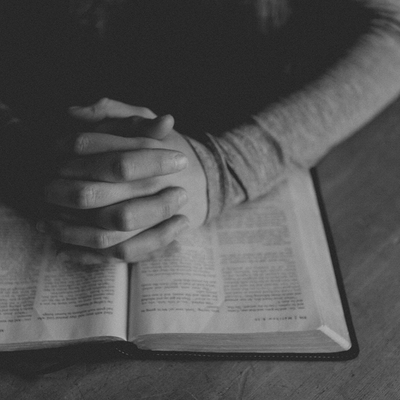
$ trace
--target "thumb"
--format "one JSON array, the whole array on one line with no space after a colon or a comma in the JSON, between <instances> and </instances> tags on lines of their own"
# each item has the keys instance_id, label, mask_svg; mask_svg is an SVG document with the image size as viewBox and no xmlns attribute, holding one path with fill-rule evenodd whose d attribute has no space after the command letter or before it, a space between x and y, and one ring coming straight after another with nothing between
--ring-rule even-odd
<instances>
[{"instance_id":1,"label":"thumb","mask_svg":"<svg viewBox=\"0 0 400 400\"><path fill-rule=\"evenodd\" d=\"M175 122L172 116L170 114L157 118L153 120L143 120L142 123L147 123L147 129L143 129L143 136L154 139L161 140L165 138L172 130Z\"/></svg>"},{"instance_id":2,"label":"thumb","mask_svg":"<svg viewBox=\"0 0 400 400\"><path fill-rule=\"evenodd\" d=\"M172 130L174 125L174 118L170 115L166 115L152 119L149 119L135 116L127 118L119 118L107 119L95 126L94 130L98 133L103 133L132 138L135 137L145 137L160 140L164 139Z\"/></svg>"}]
</instances>

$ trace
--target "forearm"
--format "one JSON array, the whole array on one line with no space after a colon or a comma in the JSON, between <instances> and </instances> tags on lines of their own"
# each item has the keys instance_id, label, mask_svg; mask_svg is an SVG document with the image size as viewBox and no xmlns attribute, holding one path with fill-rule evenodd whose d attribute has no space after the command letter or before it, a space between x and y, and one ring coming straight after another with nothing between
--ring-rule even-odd
<instances>
[{"instance_id":1,"label":"forearm","mask_svg":"<svg viewBox=\"0 0 400 400\"><path fill-rule=\"evenodd\" d=\"M391 14L392 22L381 16L345 55L326 71L307 85L252 117L252 123L240 127L215 138L211 137L205 144L207 149L198 151L208 178L209 204L209 219L220 213L226 208L246 200L252 200L266 193L285 178L293 168L307 168L314 165L334 146L347 138L398 96L400 92L400 34L396 25L399 20L399 6L393 2Z\"/></svg>"}]
</instances>

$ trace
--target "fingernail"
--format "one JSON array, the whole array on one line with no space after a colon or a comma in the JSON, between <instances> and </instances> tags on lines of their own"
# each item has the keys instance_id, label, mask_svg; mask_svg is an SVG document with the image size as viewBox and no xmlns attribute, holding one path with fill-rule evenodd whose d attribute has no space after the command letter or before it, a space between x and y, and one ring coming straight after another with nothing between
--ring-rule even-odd
<instances>
[{"instance_id":1,"label":"fingernail","mask_svg":"<svg viewBox=\"0 0 400 400\"><path fill-rule=\"evenodd\" d=\"M179 154L174 157L175 167L177 170L181 170L187 167L188 163L188 161L187 157L181 154Z\"/></svg>"},{"instance_id":2,"label":"fingernail","mask_svg":"<svg viewBox=\"0 0 400 400\"><path fill-rule=\"evenodd\" d=\"M38 221L36 225L36 229L37 231L42 233L46 233L47 229L46 224L44 221Z\"/></svg>"}]
</instances>

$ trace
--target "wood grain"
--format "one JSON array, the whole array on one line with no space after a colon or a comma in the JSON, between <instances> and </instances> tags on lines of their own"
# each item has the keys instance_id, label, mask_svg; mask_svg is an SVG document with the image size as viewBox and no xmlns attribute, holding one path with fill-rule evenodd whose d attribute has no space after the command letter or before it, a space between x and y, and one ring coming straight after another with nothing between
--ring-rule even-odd
<instances>
[{"instance_id":1,"label":"wood grain","mask_svg":"<svg viewBox=\"0 0 400 400\"><path fill-rule=\"evenodd\" d=\"M27 379L6 371L0 372L0 398L17 400L28 399L75 399L150 399L154 400L171 399L199 400L230 399L237 400L278 399L400 399L400 175L400 99L351 139L334 150L318 166L327 211L335 241L361 352L357 359L343 362L195 361L176 362L160 361L116 360L98 363L83 363L37 378Z\"/></svg>"}]
</instances>

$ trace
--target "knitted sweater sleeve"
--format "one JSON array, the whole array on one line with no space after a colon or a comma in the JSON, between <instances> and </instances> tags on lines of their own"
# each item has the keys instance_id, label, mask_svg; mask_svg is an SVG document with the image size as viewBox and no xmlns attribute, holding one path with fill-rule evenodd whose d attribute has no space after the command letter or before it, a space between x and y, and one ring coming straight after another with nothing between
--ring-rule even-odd
<instances>
[{"instance_id":1,"label":"knitted sweater sleeve","mask_svg":"<svg viewBox=\"0 0 400 400\"><path fill-rule=\"evenodd\" d=\"M373 0L364 6L376 10L376 16L367 31L361 35L349 51L329 68L307 84L271 105L252 117L251 122L216 137L209 135L202 144L192 141L206 173L208 184L209 209L208 220L220 214L224 209L265 194L281 181L295 168L308 168L314 165L334 146L348 137L372 118L400 94L400 4L398 0ZM386 11L381 11L383 3Z\"/></svg>"}]
</instances>

